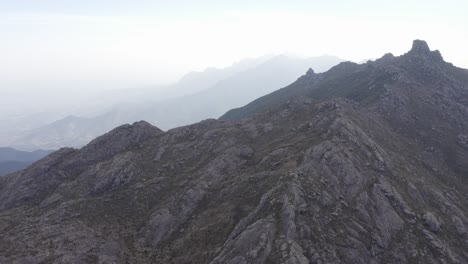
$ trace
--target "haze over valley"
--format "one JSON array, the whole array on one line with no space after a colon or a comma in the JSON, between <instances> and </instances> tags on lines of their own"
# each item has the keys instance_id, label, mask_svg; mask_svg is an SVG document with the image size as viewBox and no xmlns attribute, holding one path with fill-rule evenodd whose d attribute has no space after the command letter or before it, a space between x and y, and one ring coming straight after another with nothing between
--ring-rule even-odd
<instances>
[{"instance_id":1,"label":"haze over valley","mask_svg":"<svg viewBox=\"0 0 468 264\"><path fill-rule=\"evenodd\" d=\"M94 138L121 124L145 120L166 130L175 127L191 124L209 118L217 118L232 108L242 106L256 98L283 87L292 82L312 67L320 71L324 71L344 60L331 56L324 56L304 59L279 55L242 61L224 69L211 69L201 72L188 74L178 82L159 90L150 88L144 89L121 90L104 92L93 98L85 100L84 105L76 105L78 109L65 117L52 121L55 111L51 110L42 112L42 116L49 119L41 123L37 122L34 127L26 128L12 124L8 126L9 130L3 131L3 144L12 147L25 150L48 149L57 149L61 147L80 147L86 144ZM37 113L30 116L26 114L22 122L26 119L37 119ZM10 122L18 122L17 118ZM98 100L102 96L104 100ZM99 101L99 105L94 104Z\"/></svg>"}]
</instances>

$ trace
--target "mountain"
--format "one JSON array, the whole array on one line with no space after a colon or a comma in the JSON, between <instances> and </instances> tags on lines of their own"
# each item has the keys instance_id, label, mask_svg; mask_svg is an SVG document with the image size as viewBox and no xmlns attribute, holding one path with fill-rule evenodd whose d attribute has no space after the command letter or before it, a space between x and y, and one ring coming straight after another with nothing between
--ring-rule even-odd
<instances>
[{"instance_id":1,"label":"mountain","mask_svg":"<svg viewBox=\"0 0 468 264\"><path fill-rule=\"evenodd\" d=\"M65 146L80 147L88 143L97 136L109 131L119 125L137 120L130 114L139 110L141 105L145 106L169 99L195 93L237 73L254 67L269 59L269 55L252 59L246 59L225 68L209 68L201 72L191 72L187 74L174 84L145 87L134 87L130 89L119 89L101 90L106 84L79 82L70 85L58 83L55 89L43 84L38 86L32 92L26 89L6 88L4 96L5 104L0 105L0 146L12 146L18 149L29 151L40 149L57 149ZM49 99L44 98L44 92L49 95ZM64 85L68 89L62 89Z\"/></svg>"},{"instance_id":2,"label":"mountain","mask_svg":"<svg viewBox=\"0 0 468 264\"><path fill-rule=\"evenodd\" d=\"M209 118L217 118L230 109L243 105L263 95L267 94L291 83L310 67L315 67L319 72L325 71L342 61L339 58L331 56L325 56L303 59L294 58L283 55L278 55L248 70L240 72L231 76L200 92L194 94L165 101L158 104L153 104L141 111L135 114L133 119L143 119L163 129L168 129L197 122Z\"/></svg>"},{"instance_id":3,"label":"mountain","mask_svg":"<svg viewBox=\"0 0 468 264\"><path fill-rule=\"evenodd\" d=\"M72 115L56 121L44 126L29 131L14 141L12 144L15 148L28 150L33 149L57 149L66 146L79 147L89 142L97 136L107 132L116 127L116 125L121 123L120 119L114 118L114 115L109 114L105 114L92 118L72 116Z\"/></svg>"},{"instance_id":4,"label":"mountain","mask_svg":"<svg viewBox=\"0 0 468 264\"><path fill-rule=\"evenodd\" d=\"M46 156L53 151L42 150L38 150L31 152L20 151L15 149L9 148L0 148L0 176L22 169L36 161Z\"/></svg>"},{"instance_id":5,"label":"mountain","mask_svg":"<svg viewBox=\"0 0 468 264\"><path fill-rule=\"evenodd\" d=\"M402 88L391 90L387 88L394 83L402 85L414 85L434 87L432 91L437 97L441 93L460 93L461 97L465 95L464 85L466 70L447 66L441 55L438 51L431 52L425 42L415 41L412 49L405 56L395 57L391 54L387 54L374 62L370 61L365 64L358 64L350 62L341 63L324 74L317 74L311 69L296 82L289 86L262 97L238 109L233 109L222 116L220 120L234 120L250 116L279 104L290 98L300 95L304 95L319 100L337 97L344 97L362 103L371 103L376 101L379 96L389 93L399 93L392 96L407 97L410 92ZM455 91L447 91L450 89L444 87L444 81L455 82L454 86ZM406 83L402 84L391 78L405 78ZM466 100L463 97L455 100ZM421 92L417 88L415 92ZM450 79L451 75L456 76ZM406 76L412 74L416 76ZM423 93L428 94L428 90Z\"/></svg>"},{"instance_id":6,"label":"mountain","mask_svg":"<svg viewBox=\"0 0 468 264\"><path fill-rule=\"evenodd\" d=\"M321 74L310 71L288 87L257 100L219 120L211 119L165 132L143 121L119 127L79 149L65 148L53 153L24 170L0 179L0 263L329 263L468 263L468 221L468 71L445 62L439 52L430 50L424 41L415 41L411 50L402 56L395 57L389 54L375 61L364 64L342 63Z\"/></svg>"},{"instance_id":7,"label":"mountain","mask_svg":"<svg viewBox=\"0 0 468 264\"><path fill-rule=\"evenodd\" d=\"M0 176L6 175L6 174L21 170L25 168L33 162L14 161L10 160L5 160L7 161L0 161Z\"/></svg>"},{"instance_id":8,"label":"mountain","mask_svg":"<svg viewBox=\"0 0 468 264\"><path fill-rule=\"evenodd\" d=\"M28 150L41 148L56 149L63 147L81 147L97 136L102 134L123 123L130 123L143 119L165 130L179 126L194 123L207 118L217 118L230 109L241 106L259 97L289 84L295 80L310 67L314 67L319 71L324 71L339 63L341 59L331 56L324 56L312 58L295 58L283 55L271 57L264 57L256 59L243 61L225 69L209 69L200 73L192 73L187 75L174 85L162 92L155 93L148 91L135 95L127 91L129 98L126 103L117 104L110 110L93 117L69 116L44 126L29 131L16 138L10 145L16 148Z\"/></svg>"},{"instance_id":9,"label":"mountain","mask_svg":"<svg viewBox=\"0 0 468 264\"><path fill-rule=\"evenodd\" d=\"M242 60L226 68L216 68L212 67L200 72L191 72L185 75L175 84L168 87L164 90L164 94L168 94L163 99L173 98L193 94L204 90L215 85L219 82L236 74L253 69L271 59L274 56L263 56L261 57ZM326 65L321 66L326 68Z\"/></svg>"}]
</instances>

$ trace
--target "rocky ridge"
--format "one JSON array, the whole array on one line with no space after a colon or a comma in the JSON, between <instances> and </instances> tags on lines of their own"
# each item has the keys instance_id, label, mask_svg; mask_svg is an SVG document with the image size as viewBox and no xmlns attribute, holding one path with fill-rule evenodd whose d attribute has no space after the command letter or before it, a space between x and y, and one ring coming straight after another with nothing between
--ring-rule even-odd
<instances>
[{"instance_id":1,"label":"rocky ridge","mask_svg":"<svg viewBox=\"0 0 468 264\"><path fill-rule=\"evenodd\" d=\"M164 132L144 122L123 126L97 139L82 149L62 149L21 172L0 178L0 262L13 263L340 263L468 263L468 196L468 151L466 145L468 134L468 73L445 62L440 54L430 50L425 42L415 41L412 50L403 56L386 55L377 61L364 64L343 63L322 74L311 71L290 86L237 111L238 121L210 120Z\"/></svg>"}]
</instances>

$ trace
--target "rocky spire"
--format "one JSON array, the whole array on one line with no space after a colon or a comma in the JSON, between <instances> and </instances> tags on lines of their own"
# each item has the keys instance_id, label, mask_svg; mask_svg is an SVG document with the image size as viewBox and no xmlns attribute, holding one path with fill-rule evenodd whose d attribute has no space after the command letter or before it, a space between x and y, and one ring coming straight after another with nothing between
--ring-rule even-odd
<instances>
[{"instance_id":1,"label":"rocky spire","mask_svg":"<svg viewBox=\"0 0 468 264\"><path fill-rule=\"evenodd\" d=\"M411 50L407 53L413 57L428 58L432 61L435 62L442 62L444 61L442 56L438 50L431 51L426 41L422 40L414 40L413 43Z\"/></svg>"},{"instance_id":2,"label":"rocky spire","mask_svg":"<svg viewBox=\"0 0 468 264\"><path fill-rule=\"evenodd\" d=\"M419 40L414 40L413 43L412 48L410 51L411 53L428 54L431 52L427 43L425 42L427 41Z\"/></svg>"}]
</instances>

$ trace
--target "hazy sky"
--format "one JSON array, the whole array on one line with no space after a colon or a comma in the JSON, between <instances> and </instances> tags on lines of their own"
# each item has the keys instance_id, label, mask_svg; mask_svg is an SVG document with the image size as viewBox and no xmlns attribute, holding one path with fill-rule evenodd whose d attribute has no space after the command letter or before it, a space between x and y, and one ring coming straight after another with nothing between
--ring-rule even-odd
<instances>
[{"instance_id":1,"label":"hazy sky","mask_svg":"<svg viewBox=\"0 0 468 264\"><path fill-rule=\"evenodd\" d=\"M18 85L34 88L36 83L46 84L53 82L62 84L73 81L101 83L102 87L115 85L147 85L174 81L187 71L203 69L210 66L223 67L243 58L260 56L265 54L288 53L310 56L329 54L356 61L379 57L387 52L401 54L410 48L412 40L417 38L427 40L432 49L439 49L447 60L468 69L468 15L468 1L441 0L349 1L339 0L317 1L308 0L300 1L209 1L205 0L191 1L173 0L169 1L127 0L0 0L0 89Z\"/></svg>"}]
</instances>

